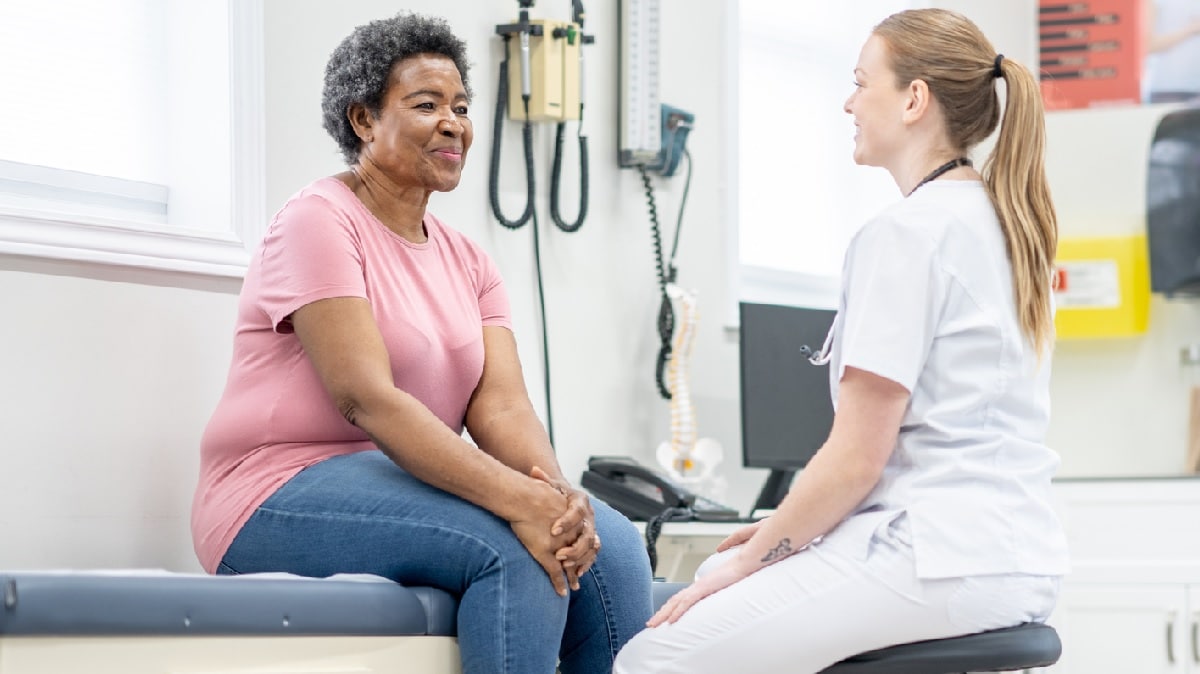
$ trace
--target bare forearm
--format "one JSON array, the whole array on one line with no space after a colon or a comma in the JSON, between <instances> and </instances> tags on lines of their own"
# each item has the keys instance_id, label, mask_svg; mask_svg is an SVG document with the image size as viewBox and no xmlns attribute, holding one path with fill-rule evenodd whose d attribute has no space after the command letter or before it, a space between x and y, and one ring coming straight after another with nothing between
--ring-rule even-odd
<instances>
[{"instance_id":1,"label":"bare forearm","mask_svg":"<svg viewBox=\"0 0 1200 674\"><path fill-rule=\"evenodd\" d=\"M468 414L468 429L472 437L482 450L520 474L527 475L534 466L539 467L555 480L565 480L544 427L531 408L521 405L488 413Z\"/></svg>"},{"instance_id":2,"label":"bare forearm","mask_svg":"<svg viewBox=\"0 0 1200 674\"><path fill-rule=\"evenodd\" d=\"M492 457L476 448L449 428L420 403L398 389L395 396L370 406L370 410L360 410L354 420L391 459L418 479L482 507L509 521L522 509L528 493L537 484L526 474L511 470Z\"/></svg>"},{"instance_id":3,"label":"bare forearm","mask_svg":"<svg viewBox=\"0 0 1200 674\"><path fill-rule=\"evenodd\" d=\"M522 475L529 475L534 467L538 467L554 482L565 482L546 431L534 411L525 387L512 330L497 326L484 326L483 331L485 350L484 369L479 383L468 405L465 422L470 435L482 450Z\"/></svg>"},{"instance_id":4,"label":"bare forearm","mask_svg":"<svg viewBox=\"0 0 1200 674\"><path fill-rule=\"evenodd\" d=\"M834 528L862 502L878 482L897 441L901 421L908 405L909 393L900 383L848 365L841 380L838 409L829 438L798 477L775 515L770 518L743 547L738 556L739 564L755 566L749 572L787 556Z\"/></svg>"},{"instance_id":5,"label":"bare forearm","mask_svg":"<svg viewBox=\"0 0 1200 674\"><path fill-rule=\"evenodd\" d=\"M744 546L739 554L739 562L752 572L788 556L835 527L859 505L878 481L880 473L873 467L850 458L839 457L836 451L823 451L817 453L807 467L800 473L788 494L777 510Z\"/></svg>"}]
</instances>

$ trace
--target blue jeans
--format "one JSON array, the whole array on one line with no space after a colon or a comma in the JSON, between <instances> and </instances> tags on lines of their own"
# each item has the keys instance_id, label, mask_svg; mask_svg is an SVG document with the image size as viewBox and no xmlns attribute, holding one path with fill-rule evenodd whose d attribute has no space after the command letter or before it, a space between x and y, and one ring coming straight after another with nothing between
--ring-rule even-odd
<instances>
[{"instance_id":1,"label":"blue jeans","mask_svg":"<svg viewBox=\"0 0 1200 674\"><path fill-rule=\"evenodd\" d=\"M458 640L465 673L501 672L515 674L553 673L557 659L562 674L610 673L616 652L643 627L651 612L651 576L647 554L636 529L626 518L594 498L595 526L603 545L594 564L580 579L580 589L558 597L545 572L519 541L506 521L479 507L414 478L377 450L329 458L300 472L264 502L241 529L221 563L217 573L286 572L319 578L339 573L367 573L386 577L405 585L439 587L459 597Z\"/></svg>"}]
</instances>

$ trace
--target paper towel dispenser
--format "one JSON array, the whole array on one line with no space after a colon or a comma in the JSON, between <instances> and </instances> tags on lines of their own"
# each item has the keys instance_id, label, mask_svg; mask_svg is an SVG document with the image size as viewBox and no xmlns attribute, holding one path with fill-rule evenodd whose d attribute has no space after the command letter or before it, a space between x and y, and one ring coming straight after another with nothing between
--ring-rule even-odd
<instances>
[{"instance_id":1,"label":"paper towel dispenser","mask_svg":"<svg viewBox=\"0 0 1200 674\"><path fill-rule=\"evenodd\" d=\"M1150 256L1151 290L1170 296L1200 296L1200 106L1172 110L1160 119L1150 148L1147 178L1147 232Z\"/></svg>"}]
</instances>

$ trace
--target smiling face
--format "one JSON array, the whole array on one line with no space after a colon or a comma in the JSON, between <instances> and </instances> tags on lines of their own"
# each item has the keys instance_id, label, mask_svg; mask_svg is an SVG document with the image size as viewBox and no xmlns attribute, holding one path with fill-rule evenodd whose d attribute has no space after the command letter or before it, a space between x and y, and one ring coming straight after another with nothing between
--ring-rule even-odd
<instances>
[{"instance_id":1,"label":"smiling face","mask_svg":"<svg viewBox=\"0 0 1200 674\"><path fill-rule=\"evenodd\" d=\"M438 55L422 54L403 59L394 65L377 117L360 108L352 108L349 114L356 131L363 141L358 164L367 171L378 171L399 188L418 187L428 191L451 191L458 185L465 159L473 138L473 127L468 115L468 98L460 75L452 59Z\"/></svg>"},{"instance_id":2,"label":"smiling face","mask_svg":"<svg viewBox=\"0 0 1200 674\"><path fill-rule=\"evenodd\" d=\"M897 155L904 129L903 116L907 95L906 90L897 86L896 76L891 67L887 44L882 38L873 35L863 47L855 70L855 89L844 105L845 112L853 115L856 130L854 156L856 164L887 167Z\"/></svg>"}]
</instances>

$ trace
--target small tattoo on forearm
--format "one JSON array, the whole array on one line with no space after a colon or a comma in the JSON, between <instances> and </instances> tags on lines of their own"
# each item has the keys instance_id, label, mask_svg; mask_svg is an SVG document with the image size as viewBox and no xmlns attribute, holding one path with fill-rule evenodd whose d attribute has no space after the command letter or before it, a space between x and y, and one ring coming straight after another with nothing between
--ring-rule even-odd
<instances>
[{"instance_id":1,"label":"small tattoo on forearm","mask_svg":"<svg viewBox=\"0 0 1200 674\"><path fill-rule=\"evenodd\" d=\"M783 538L778 545L769 551L760 561L764 563L769 563L783 558L793 553L791 545L790 538Z\"/></svg>"}]
</instances>

